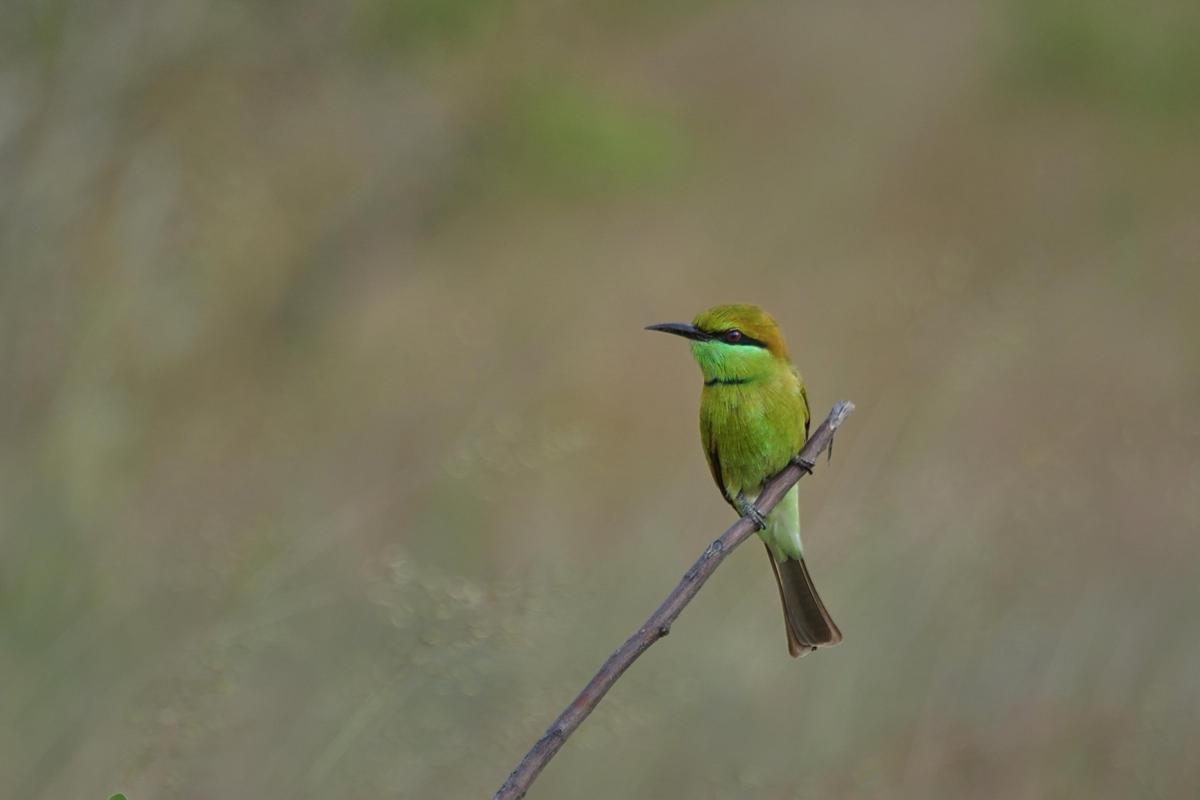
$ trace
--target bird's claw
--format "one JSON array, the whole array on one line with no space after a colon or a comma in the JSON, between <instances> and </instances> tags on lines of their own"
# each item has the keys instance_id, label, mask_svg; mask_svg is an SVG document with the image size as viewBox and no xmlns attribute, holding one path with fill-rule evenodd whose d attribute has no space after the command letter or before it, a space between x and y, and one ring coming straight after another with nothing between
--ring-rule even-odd
<instances>
[{"instance_id":1,"label":"bird's claw","mask_svg":"<svg viewBox=\"0 0 1200 800\"><path fill-rule=\"evenodd\" d=\"M809 475L812 475L816 464L810 460L797 456L791 462L800 468Z\"/></svg>"},{"instance_id":2,"label":"bird's claw","mask_svg":"<svg viewBox=\"0 0 1200 800\"><path fill-rule=\"evenodd\" d=\"M743 516L751 519L758 530L766 530L766 521L764 516L753 504L746 500L743 494L739 494L737 500Z\"/></svg>"}]
</instances>

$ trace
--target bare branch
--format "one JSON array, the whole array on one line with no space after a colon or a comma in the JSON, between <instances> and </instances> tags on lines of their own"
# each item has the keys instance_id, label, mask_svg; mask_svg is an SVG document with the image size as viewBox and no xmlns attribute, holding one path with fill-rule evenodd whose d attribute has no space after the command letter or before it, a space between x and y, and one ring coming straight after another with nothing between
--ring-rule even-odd
<instances>
[{"instance_id":1,"label":"bare branch","mask_svg":"<svg viewBox=\"0 0 1200 800\"><path fill-rule=\"evenodd\" d=\"M524 797L529 787L570 736L632 663L655 642L668 634L673 622L729 553L755 532L755 522L749 517L743 516L717 539L711 543L649 619L612 654L579 694L558 717L522 760L495 795L493 800L517 800ZM812 435L794 461L766 482L755 504L762 514L767 514L799 479L810 472L821 453L831 446L835 432L855 407L851 402L843 401L836 404L826 419Z\"/></svg>"}]
</instances>

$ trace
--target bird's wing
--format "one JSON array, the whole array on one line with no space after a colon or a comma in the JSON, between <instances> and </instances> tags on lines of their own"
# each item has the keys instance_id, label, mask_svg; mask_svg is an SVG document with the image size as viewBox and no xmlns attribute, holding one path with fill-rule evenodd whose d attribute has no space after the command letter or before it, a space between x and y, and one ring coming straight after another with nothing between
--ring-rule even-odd
<instances>
[{"instance_id":1,"label":"bird's wing","mask_svg":"<svg viewBox=\"0 0 1200 800\"><path fill-rule=\"evenodd\" d=\"M805 444L810 436L811 413L807 396L806 387L801 380L800 387L800 396L802 403L804 418Z\"/></svg>"},{"instance_id":2,"label":"bird's wing","mask_svg":"<svg viewBox=\"0 0 1200 800\"><path fill-rule=\"evenodd\" d=\"M709 468L715 482L725 499L733 505L725 485L722 473L721 462L717 444L712 434L711 426L707 419L702 416L701 423L701 431L702 443Z\"/></svg>"}]
</instances>

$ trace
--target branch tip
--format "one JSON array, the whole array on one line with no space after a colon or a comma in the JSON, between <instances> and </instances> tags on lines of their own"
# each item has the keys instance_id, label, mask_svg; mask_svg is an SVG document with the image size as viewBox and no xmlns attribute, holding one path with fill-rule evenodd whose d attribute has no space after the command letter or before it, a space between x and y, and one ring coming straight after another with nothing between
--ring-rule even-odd
<instances>
[{"instance_id":1,"label":"branch tip","mask_svg":"<svg viewBox=\"0 0 1200 800\"><path fill-rule=\"evenodd\" d=\"M829 416L828 421L831 430L836 430L844 421L847 416L855 410L855 404L849 401L839 401L834 407Z\"/></svg>"}]
</instances>

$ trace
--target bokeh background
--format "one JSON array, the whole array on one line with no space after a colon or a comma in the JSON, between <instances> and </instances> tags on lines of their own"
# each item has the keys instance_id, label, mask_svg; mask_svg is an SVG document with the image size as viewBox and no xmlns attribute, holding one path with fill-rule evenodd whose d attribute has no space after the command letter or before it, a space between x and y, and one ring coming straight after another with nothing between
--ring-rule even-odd
<instances>
[{"instance_id":1,"label":"bokeh background","mask_svg":"<svg viewBox=\"0 0 1200 800\"><path fill-rule=\"evenodd\" d=\"M839 398L858 403L831 461L801 486L812 571L847 640L798 663L787 657L773 582L756 544L735 553L665 639L635 665L534 786L534 798L1184 798L1200 787L1200 9L1195 2L1013 0L979 3L392 0L241 2L233 0L21 0L6 6L0 38L0 795L16 798L421 798L488 798L530 744L618 643L642 621L731 515L710 482L696 435L700 377L683 343L641 330L721 302L760 302L782 321L819 417Z\"/></svg>"}]
</instances>

